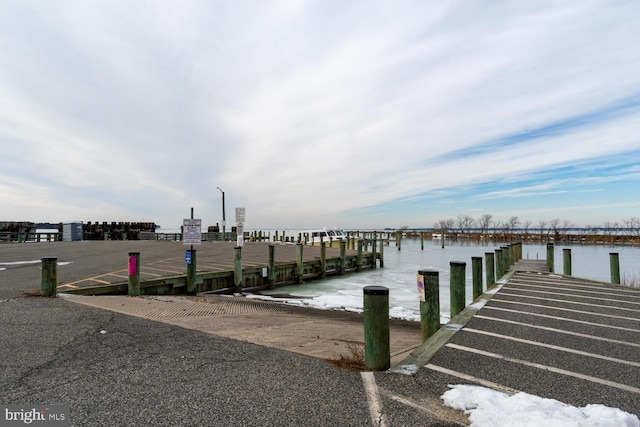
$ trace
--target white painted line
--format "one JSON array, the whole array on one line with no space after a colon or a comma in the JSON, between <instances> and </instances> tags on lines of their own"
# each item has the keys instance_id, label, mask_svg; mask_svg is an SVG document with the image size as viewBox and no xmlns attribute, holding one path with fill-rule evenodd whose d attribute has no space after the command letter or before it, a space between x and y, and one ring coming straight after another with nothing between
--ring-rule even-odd
<instances>
[{"instance_id":1,"label":"white painted line","mask_svg":"<svg viewBox=\"0 0 640 427\"><path fill-rule=\"evenodd\" d=\"M444 346L455 349L481 355L505 361L539 369L580 379L622 390L640 394L640 388L630 386L603 379L582 374L550 366L513 358L498 354L450 343L449 343Z\"/></svg>"},{"instance_id":2,"label":"white painted line","mask_svg":"<svg viewBox=\"0 0 640 427\"><path fill-rule=\"evenodd\" d=\"M528 340L487 331L484 331L472 328L465 328L463 331L504 339L529 345L537 346L556 350L579 355L608 361L637 367L640 367L640 363L597 354L554 345L535 341Z\"/></svg>"},{"instance_id":3,"label":"white painted line","mask_svg":"<svg viewBox=\"0 0 640 427\"><path fill-rule=\"evenodd\" d=\"M371 420L374 426L379 427L387 427L387 422L386 416L384 413L381 401L379 395L373 372L361 372L361 375L369 408Z\"/></svg>"},{"instance_id":4,"label":"white painted line","mask_svg":"<svg viewBox=\"0 0 640 427\"><path fill-rule=\"evenodd\" d=\"M542 326L521 322L481 315L476 315L475 318L478 318L493 321L517 325L553 332L565 334L574 336L596 340L640 348L640 343L622 341L609 338L574 332L566 330ZM595 324L598 326L607 326L605 325ZM508 310L510 311L517 312L514 310ZM580 322L583 323L590 323L588 322ZM530 314L525 312L520 312L523 313ZM552 315L547 317L553 317ZM560 318L559 318L561 320L565 320Z\"/></svg>"},{"instance_id":5,"label":"white painted line","mask_svg":"<svg viewBox=\"0 0 640 427\"><path fill-rule=\"evenodd\" d=\"M557 289L553 291L548 291L532 290L528 289L523 291L530 293L536 293L547 294L551 293L558 296L568 296L574 298L578 298L594 300L603 301L613 302L627 304L635 304L640 305L640 301L638 302L633 301L625 300L612 299L602 298L602 296L596 297L590 296L586 296L574 294L564 293L557 292ZM509 287L508 290L516 291L521 289L514 287ZM515 285L518 287L522 287L522 285ZM606 307L617 308L619 307L615 307L608 306ZM632 310L637 311L637 309L627 309ZM572 301L565 301L568 302L575 303ZM600 294L595 292L593 293Z\"/></svg>"},{"instance_id":6,"label":"white painted line","mask_svg":"<svg viewBox=\"0 0 640 427\"><path fill-rule=\"evenodd\" d=\"M620 330L632 332L640 332L640 330L638 329L615 326L602 323L598 323L585 321L574 319L570 319L563 317L547 315L536 313L492 306L487 306L483 312L483 313L487 313L487 310L492 310L503 311L544 318L587 325ZM505 301L495 300L498 302L507 302Z\"/></svg>"},{"instance_id":7,"label":"white painted line","mask_svg":"<svg viewBox=\"0 0 640 427\"><path fill-rule=\"evenodd\" d=\"M529 306L534 307L550 309L556 311L565 311L574 313L585 314L601 317L613 318L617 319L635 321L640 321L640 319L636 318L617 316L600 313L570 309L552 306L536 304L528 303L497 298L493 298L491 302L500 302L512 304Z\"/></svg>"},{"instance_id":8,"label":"white painted line","mask_svg":"<svg viewBox=\"0 0 640 427\"><path fill-rule=\"evenodd\" d=\"M509 387L477 377L435 365L431 364L426 364L425 368L446 374L451 376L482 385L482 386L505 392L506 393L515 394L521 391Z\"/></svg>"},{"instance_id":9,"label":"white painted line","mask_svg":"<svg viewBox=\"0 0 640 427\"><path fill-rule=\"evenodd\" d=\"M606 288L602 284L602 290L592 290L595 289L601 289L596 286L583 285L570 283L548 283L540 281L532 281L528 278L521 278L517 279L513 279L509 281L509 285L528 287L534 287L546 289L563 290L565 291L574 290L578 292L593 293L601 295L624 296L635 296L640 298L640 293L634 290L620 289L621 290L616 289L616 292L611 292L603 291L604 289L611 290L610 288ZM620 295L627 293L631 295Z\"/></svg>"},{"instance_id":10,"label":"white painted line","mask_svg":"<svg viewBox=\"0 0 640 427\"><path fill-rule=\"evenodd\" d=\"M546 301L564 303L572 305L580 305L592 307L612 309L613 310L617 310L630 311L634 313L638 313L639 309L617 307L579 302L566 300L557 299L549 298L536 297L527 295L513 294L503 291L498 295L505 296L512 296L530 299ZM640 320L640 318L636 318L633 320Z\"/></svg>"}]
</instances>

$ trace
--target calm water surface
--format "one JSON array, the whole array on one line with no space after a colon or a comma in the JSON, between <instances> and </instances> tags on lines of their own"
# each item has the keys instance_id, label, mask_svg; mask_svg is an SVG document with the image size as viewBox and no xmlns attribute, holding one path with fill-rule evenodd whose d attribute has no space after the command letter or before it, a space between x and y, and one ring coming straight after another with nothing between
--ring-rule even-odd
<instances>
[{"instance_id":1,"label":"calm water surface","mask_svg":"<svg viewBox=\"0 0 640 427\"><path fill-rule=\"evenodd\" d=\"M423 251L419 240L407 239L402 241L402 248L399 252L394 242L384 248L384 268L355 273L319 281L311 281L305 284L282 287L263 294L278 297L287 296L289 303L327 309L340 309L354 311L362 311L362 290L365 286L376 285L388 287L390 291L390 317L419 320L419 304L416 286L416 275L419 270L434 269L439 271L440 283L440 302L443 321L448 321L450 261L461 261L466 263L467 304L471 302L472 291L471 257L485 257L485 252L493 252L505 244L478 245L474 244L459 245L451 244L442 249L439 241L425 241ZM640 247L584 246L556 246L554 256L555 272L563 273L563 248L570 248L572 257L572 274L577 277L610 282L609 252L619 252L619 257L622 280L640 280ZM546 245L523 245L523 258L546 260Z\"/></svg>"}]
</instances>

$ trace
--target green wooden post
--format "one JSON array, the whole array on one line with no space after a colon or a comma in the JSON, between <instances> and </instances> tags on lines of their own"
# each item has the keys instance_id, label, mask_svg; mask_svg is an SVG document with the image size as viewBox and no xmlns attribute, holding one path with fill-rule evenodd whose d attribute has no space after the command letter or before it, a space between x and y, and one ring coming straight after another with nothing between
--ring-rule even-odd
<instances>
[{"instance_id":1,"label":"green wooden post","mask_svg":"<svg viewBox=\"0 0 640 427\"><path fill-rule=\"evenodd\" d=\"M420 299L420 307L421 329L422 342L424 342L436 332L440 327L440 314L439 291L439 272L436 270L420 270L418 273L418 286L420 286L420 280L422 280L422 284L424 288L424 300Z\"/></svg>"},{"instance_id":2,"label":"green wooden post","mask_svg":"<svg viewBox=\"0 0 640 427\"><path fill-rule=\"evenodd\" d=\"M476 300L483 292L483 279L482 275L483 271L482 264L482 257L472 257L472 268L473 296L473 300Z\"/></svg>"},{"instance_id":3,"label":"green wooden post","mask_svg":"<svg viewBox=\"0 0 640 427\"><path fill-rule=\"evenodd\" d=\"M564 248L563 251L563 274L568 276L572 275L572 266L571 249L569 248Z\"/></svg>"},{"instance_id":4,"label":"green wooden post","mask_svg":"<svg viewBox=\"0 0 640 427\"><path fill-rule=\"evenodd\" d=\"M57 258L50 257L46 257L41 259L42 272L41 277L41 296L50 297L55 297L57 292Z\"/></svg>"},{"instance_id":5,"label":"green wooden post","mask_svg":"<svg viewBox=\"0 0 640 427\"><path fill-rule=\"evenodd\" d=\"M129 252L128 257L128 296L140 296L140 252Z\"/></svg>"},{"instance_id":6,"label":"green wooden post","mask_svg":"<svg viewBox=\"0 0 640 427\"><path fill-rule=\"evenodd\" d=\"M275 234L274 241L276 241L277 243L278 239L278 230L275 230Z\"/></svg>"},{"instance_id":7,"label":"green wooden post","mask_svg":"<svg viewBox=\"0 0 640 427\"><path fill-rule=\"evenodd\" d=\"M616 284L620 284L621 282L620 272L619 255L618 253L610 253L610 267L611 279L611 283Z\"/></svg>"},{"instance_id":8,"label":"green wooden post","mask_svg":"<svg viewBox=\"0 0 640 427\"><path fill-rule=\"evenodd\" d=\"M275 289L275 245L271 244L269 246L269 250L268 273L268 289Z\"/></svg>"},{"instance_id":9,"label":"green wooden post","mask_svg":"<svg viewBox=\"0 0 640 427\"><path fill-rule=\"evenodd\" d=\"M444 249L445 247L445 232L444 228L442 229L441 230L441 248Z\"/></svg>"},{"instance_id":10,"label":"green wooden post","mask_svg":"<svg viewBox=\"0 0 640 427\"><path fill-rule=\"evenodd\" d=\"M363 260L363 241L362 239L358 239L357 244L357 252L356 271L360 271L362 266ZM342 253L341 256L342 258Z\"/></svg>"},{"instance_id":11,"label":"green wooden post","mask_svg":"<svg viewBox=\"0 0 640 427\"><path fill-rule=\"evenodd\" d=\"M380 250L379 257L380 261L379 265L381 269L382 268L384 267L384 242L382 239L380 242Z\"/></svg>"},{"instance_id":12,"label":"green wooden post","mask_svg":"<svg viewBox=\"0 0 640 427\"><path fill-rule=\"evenodd\" d=\"M326 271L327 267L326 258L326 245L325 241L320 243L321 255L321 266L320 264L321 272L321 278L326 278Z\"/></svg>"},{"instance_id":13,"label":"green wooden post","mask_svg":"<svg viewBox=\"0 0 640 427\"><path fill-rule=\"evenodd\" d=\"M303 282L304 267L303 258L303 247L302 243L297 243L296 247L297 261L296 283L298 284L302 284Z\"/></svg>"},{"instance_id":14,"label":"green wooden post","mask_svg":"<svg viewBox=\"0 0 640 427\"><path fill-rule=\"evenodd\" d=\"M503 259L502 258L503 264L503 274L506 274L509 270L511 263L510 248L508 247L503 246L504 247L501 247L502 251L502 255Z\"/></svg>"},{"instance_id":15,"label":"green wooden post","mask_svg":"<svg viewBox=\"0 0 640 427\"><path fill-rule=\"evenodd\" d=\"M373 233L372 246L372 268L375 269L377 268L377 233L375 232Z\"/></svg>"},{"instance_id":16,"label":"green wooden post","mask_svg":"<svg viewBox=\"0 0 640 427\"><path fill-rule=\"evenodd\" d=\"M186 252L190 253L190 261L187 265L187 293L195 293L196 291L197 270L196 249L191 249Z\"/></svg>"},{"instance_id":17,"label":"green wooden post","mask_svg":"<svg viewBox=\"0 0 640 427\"><path fill-rule=\"evenodd\" d=\"M549 269L553 274L554 270L554 244L549 242L546 246L547 250L547 265Z\"/></svg>"},{"instance_id":18,"label":"green wooden post","mask_svg":"<svg viewBox=\"0 0 640 427\"><path fill-rule=\"evenodd\" d=\"M494 257L494 252L486 252L485 255L486 280L487 289L493 286L496 282L495 270Z\"/></svg>"},{"instance_id":19,"label":"green wooden post","mask_svg":"<svg viewBox=\"0 0 640 427\"><path fill-rule=\"evenodd\" d=\"M503 258L502 249L495 249L495 261L496 279L500 279L504 274Z\"/></svg>"},{"instance_id":20,"label":"green wooden post","mask_svg":"<svg viewBox=\"0 0 640 427\"><path fill-rule=\"evenodd\" d=\"M234 249L234 292L241 292L242 288L243 277L242 270L242 247L237 245Z\"/></svg>"},{"instance_id":21,"label":"green wooden post","mask_svg":"<svg viewBox=\"0 0 640 427\"><path fill-rule=\"evenodd\" d=\"M420 233L421 249L422 250L424 250L424 231L421 231Z\"/></svg>"},{"instance_id":22,"label":"green wooden post","mask_svg":"<svg viewBox=\"0 0 640 427\"><path fill-rule=\"evenodd\" d=\"M389 322L389 289L382 286L366 286L363 290L364 295L363 306L364 337L365 339L365 364L368 369L378 371L383 371L390 368L390 345Z\"/></svg>"},{"instance_id":23,"label":"green wooden post","mask_svg":"<svg viewBox=\"0 0 640 427\"><path fill-rule=\"evenodd\" d=\"M451 318L455 317L458 314L465 308L466 302L466 263L453 261L450 264L450 304Z\"/></svg>"},{"instance_id":24,"label":"green wooden post","mask_svg":"<svg viewBox=\"0 0 640 427\"><path fill-rule=\"evenodd\" d=\"M402 231L398 231L397 236L397 246L399 252L401 250L402 238Z\"/></svg>"}]
</instances>

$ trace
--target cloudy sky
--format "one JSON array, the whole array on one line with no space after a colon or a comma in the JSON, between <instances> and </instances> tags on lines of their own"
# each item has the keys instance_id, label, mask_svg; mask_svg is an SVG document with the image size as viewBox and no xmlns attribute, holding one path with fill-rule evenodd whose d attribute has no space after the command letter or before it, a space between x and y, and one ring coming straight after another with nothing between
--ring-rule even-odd
<instances>
[{"instance_id":1,"label":"cloudy sky","mask_svg":"<svg viewBox=\"0 0 640 427\"><path fill-rule=\"evenodd\" d=\"M438 220L464 215L490 214L499 222L515 216L533 223L560 217L578 226L602 224L640 216L640 1L451 1L429 0L360 1L60 0L4 0L0 20L0 220L59 221L153 221L165 228L178 227L193 209L206 227L222 220L221 189L225 191L227 223L234 222L235 207L246 207L246 228L387 227L432 227Z\"/></svg>"}]
</instances>

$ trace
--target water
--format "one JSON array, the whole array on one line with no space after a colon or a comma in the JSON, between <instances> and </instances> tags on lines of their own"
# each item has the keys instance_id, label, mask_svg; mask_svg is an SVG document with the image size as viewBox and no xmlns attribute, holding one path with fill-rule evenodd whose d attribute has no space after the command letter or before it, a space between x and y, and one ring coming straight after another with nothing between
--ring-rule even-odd
<instances>
[{"instance_id":1,"label":"water","mask_svg":"<svg viewBox=\"0 0 640 427\"><path fill-rule=\"evenodd\" d=\"M471 257L483 257L483 270L485 252L492 252L504 245L448 245L442 250L439 241L425 241L425 248L421 250L420 240L408 240L402 241L402 250L398 251L394 242L384 248L384 268L334 277L321 281L311 281L302 285L293 285L262 292L263 295L277 298L291 304L327 309L334 309L361 312L363 303L363 287L373 285L389 287L390 309L390 317L415 321L419 321L419 303L416 284L416 275L419 270L432 269L439 271L440 285L440 304L443 322L449 321L449 295L450 261L466 261L466 294L467 304L471 303L472 287ZM556 272L563 273L563 248L570 248L572 257L572 276L607 282L610 281L609 253L618 252L622 279L640 279L640 247L572 246L556 246L554 256L554 268ZM546 260L546 245L523 245L523 258ZM486 287L485 272L483 271L484 290Z\"/></svg>"}]
</instances>

